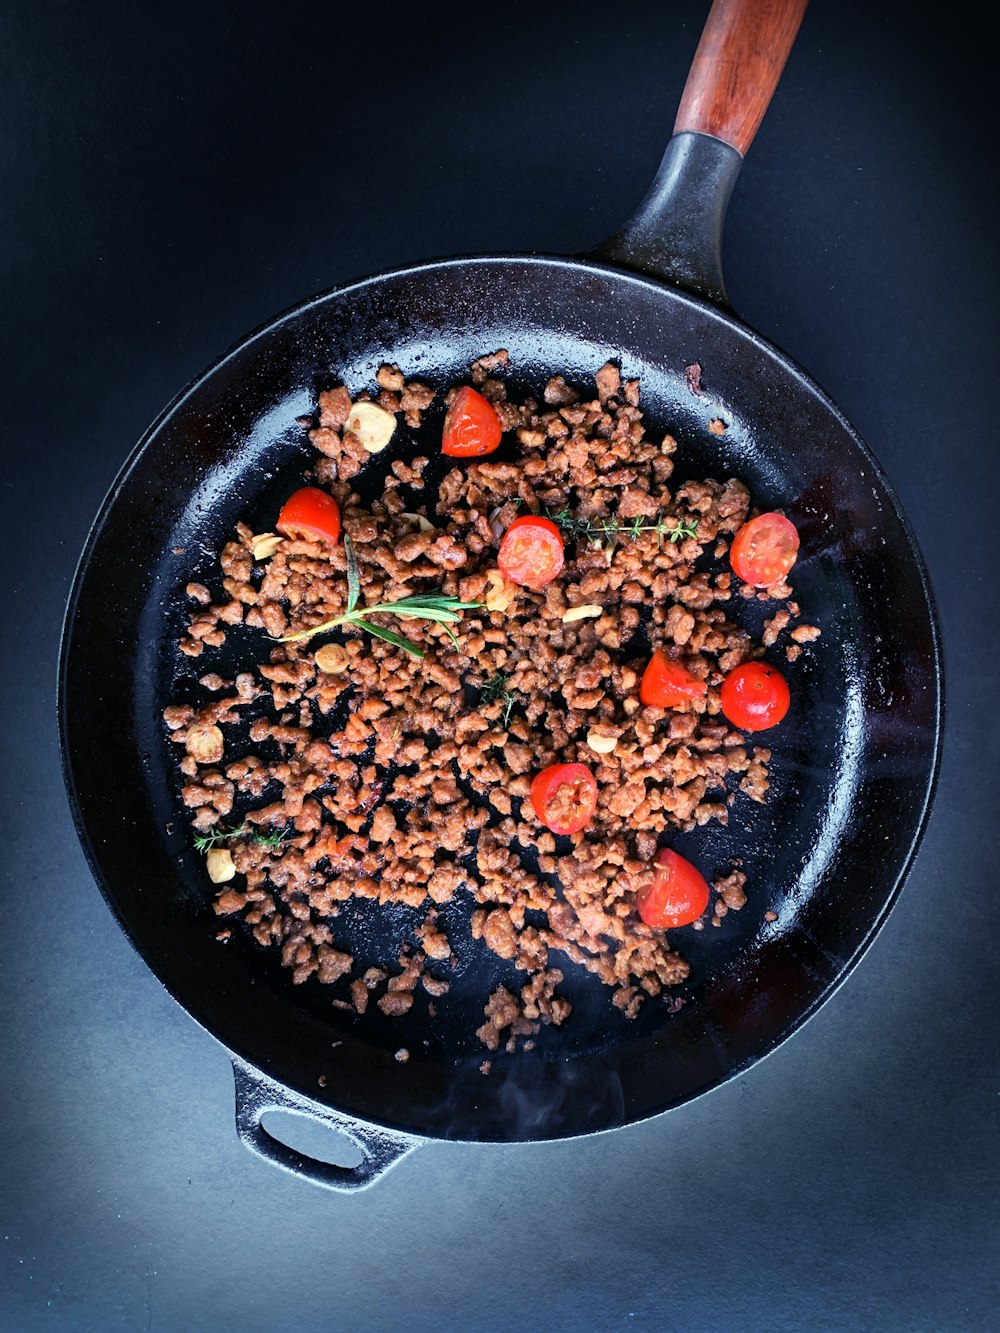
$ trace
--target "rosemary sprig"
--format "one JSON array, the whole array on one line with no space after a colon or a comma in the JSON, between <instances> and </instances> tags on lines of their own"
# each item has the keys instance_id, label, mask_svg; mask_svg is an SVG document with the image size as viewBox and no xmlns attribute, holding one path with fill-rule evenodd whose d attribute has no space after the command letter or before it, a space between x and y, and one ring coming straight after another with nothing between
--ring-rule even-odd
<instances>
[{"instance_id":1,"label":"rosemary sprig","mask_svg":"<svg viewBox=\"0 0 1000 1333\"><path fill-rule=\"evenodd\" d=\"M485 684L482 688L480 696L480 704L489 704L495 702L500 702L504 705L501 717L502 725L505 729L508 725L513 708L518 700L517 694L507 688L508 677L498 670Z\"/></svg>"},{"instance_id":2,"label":"rosemary sprig","mask_svg":"<svg viewBox=\"0 0 1000 1333\"><path fill-rule=\"evenodd\" d=\"M653 520L638 516L631 520L622 520L615 516L601 519L587 519L574 515L566 507L557 511L546 508L544 514L559 526L564 535L604 546L608 553L612 553L622 538L634 540L648 533L655 533L660 545L665 536L673 544L697 535L697 520L686 521L682 518L671 520L665 518Z\"/></svg>"},{"instance_id":3,"label":"rosemary sprig","mask_svg":"<svg viewBox=\"0 0 1000 1333\"><path fill-rule=\"evenodd\" d=\"M347 614L352 613L356 608L360 594L360 575L355 551L350 537L345 533L344 541L346 560L348 589L347 598Z\"/></svg>"},{"instance_id":4,"label":"rosemary sprig","mask_svg":"<svg viewBox=\"0 0 1000 1333\"><path fill-rule=\"evenodd\" d=\"M195 834L193 841L195 850L201 853L207 852L221 843L239 838L249 834L250 840L271 850L277 850L290 834L290 829L286 827L267 834L251 830L245 821L236 829L226 830L218 826L213 826L207 834Z\"/></svg>"},{"instance_id":5,"label":"rosemary sprig","mask_svg":"<svg viewBox=\"0 0 1000 1333\"><path fill-rule=\"evenodd\" d=\"M458 641L450 626L460 620L462 610L481 608L479 603L467 602L439 592L420 593L392 602L359 607L360 577L356 556L350 537L345 534L344 540L347 563L348 596L345 612L314 627L280 638L279 643L303 641L344 625L352 625L419 658L424 658L424 652L407 638L373 623L366 618L374 614L390 614L402 618L420 619L442 624L457 648Z\"/></svg>"}]
</instances>

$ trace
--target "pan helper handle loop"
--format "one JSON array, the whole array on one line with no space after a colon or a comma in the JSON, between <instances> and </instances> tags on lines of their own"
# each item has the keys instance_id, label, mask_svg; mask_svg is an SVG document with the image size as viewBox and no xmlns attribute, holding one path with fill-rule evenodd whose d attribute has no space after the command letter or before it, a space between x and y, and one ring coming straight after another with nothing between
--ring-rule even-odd
<instances>
[{"instance_id":1,"label":"pan helper handle loop","mask_svg":"<svg viewBox=\"0 0 1000 1333\"><path fill-rule=\"evenodd\" d=\"M315 1103L274 1082L237 1057L233 1056L237 1134L248 1149L281 1169L329 1189L353 1193L370 1187L425 1140L364 1122ZM295 1150L271 1135L262 1123L262 1117L270 1110L280 1110L310 1118L342 1133L362 1151L362 1159L355 1167L345 1167L317 1160Z\"/></svg>"}]
</instances>

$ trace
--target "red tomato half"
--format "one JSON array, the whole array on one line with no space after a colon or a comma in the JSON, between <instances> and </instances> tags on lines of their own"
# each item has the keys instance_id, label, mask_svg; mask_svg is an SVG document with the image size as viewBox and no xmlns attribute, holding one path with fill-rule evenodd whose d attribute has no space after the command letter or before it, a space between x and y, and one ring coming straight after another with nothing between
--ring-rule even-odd
<instances>
[{"instance_id":1,"label":"red tomato half","mask_svg":"<svg viewBox=\"0 0 1000 1333\"><path fill-rule=\"evenodd\" d=\"M540 821L553 832L559 834L571 834L583 830L593 815L597 804L598 790L596 780L588 767L581 763L554 764L543 770L532 781L529 794L530 803Z\"/></svg>"},{"instance_id":2,"label":"red tomato half","mask_svg":"<svg viewBox=\"0 0 1000 1333\"><path fill-rule=\"evenodd\" d=\"M447 412L444 425L442 444L442 454L456 457L475 457L492 453L499 445L502 434L501 423L492 405L473 388L466 386L460 389Z\"/></svg>"},{"instance_id":3,"label":"red tomato half","mask_svg":"<svg viewBox=\"0 0 1000 1333\"><path fill-rule=\"evenodd\" d=\"M534 515L525 515L514 520L504 535L498 551L498 566L506 578L515 583L535 589L543 587L559 575L564 566L564 542L557 525L549 519Z\"/></svg>"},{"instance_id":4,"label":"red tomato half","mask_svg":"<svg viewBox=\"0 0 1000 1333\"><path fill-rule=\"evenodd\" d=\"M787 682L776 668L760 661L751 661L737 667L726 676L721 689L721 709L726 718L736 726L746 731L758 731L772 727L784 718L790 706L790 692Z\"/></svg>"},{"instance_id":5,"label":"red tomato half","mask_svg":"<svg viewBox=\"0 0 1000 1333\"><path fill-rule=\"evenodd\" d=\"M341 527L340 511L337 502L326 492L316 487L305 487L294 492L281 509L276 526L278 531L288 537L335 543L339 538Z\"/></svg>"},{"instance_id":6,"label":"red tomato half","mask_svg":"<svg viewBox=\"0 0 1000 1333\"><path fill-rule=\"evenodd\" d=\"M704 697L707 692L706 682L693 675L683 664L670 658L661 650L656 650L645 670L640 685L640 700L644 705L665 708L674 707Z\"/></svg>"},{"instance_id":7,"label":"red tomato half","mask_svg":"<svg viewBox=\"0 0 1000 1333\"><path fill-rule=\"evenodd\" d=\"M743 525L736 533L730 551L730 561L733 569L740 579L754 587L768 587L784 579L795 563L800 543L799 535L793 523L781 514L770 512L760 515Z\"/></svg>"},{"instance_id":8,"label":"red tomato half","mask_svg":"<svg viewBox=\"0 0 1000 1333\"><path fill-rule=\"evenodd\" d=\"M710 893L708 883L694 865L670 849L661 849L655 857L655 873L651 884L641 889L637 896L637 907L640 917L647 925L657 929L670 929L690 924L702 915L708 905Z\"/></svg>"}]
</instances>

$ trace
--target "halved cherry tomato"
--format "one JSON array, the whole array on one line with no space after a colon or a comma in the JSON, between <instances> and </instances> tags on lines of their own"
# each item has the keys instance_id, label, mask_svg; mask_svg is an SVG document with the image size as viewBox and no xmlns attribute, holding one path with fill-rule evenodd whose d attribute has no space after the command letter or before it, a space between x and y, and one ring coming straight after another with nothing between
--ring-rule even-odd
<instances>
[{"instance_id":1,"label":"halved cherry tomato","mask_svg":"<svg viewBox=\"0 0 1000 1333\"><path fill-rule=\"evenodd\" d=\"M557 525L548 518L528 514L515 519L504 535L498 551L498 566L506 578L515 583L535 589L543 587L559 575L564 565L564 541Z\"/></svg>"},{"instance_id":2,"label":"halved cherry tomato","mask_svg":"<svg viewBox=\"0 0 1000 1333\"><path fill-rule=\"evenodd\" d=\"M702 915L708 905L710 893L708 884L696 867L671 849L662 849L656 854L654 879L637 894L637 909L641 918L647 925L657 929L670 929L690 924Z\"/></svg>"},{"instance_id":3,"label":"halved cherry tomato","mask_svg":"<svg viewBox=\"0 0 1000 1333\"><path fill-rule=\"evenodd\" d=\"M800 540L794 524L782 514L770 512L758 516L743 525L736 533L730 551L730 561L733 569L740 579L754 587L768 587L784 579L796 561Z\"/></svg>"},{"instance_id":4,"label":"halved cherry tomato","mask_svg":"<svg viewBox=\"0 0 1000 1333\"><path fill-rule=\"evenodd\" d=\"M664 708L673 707L704 697L707 692L706 682L693 675L683 664L667 657L663 650L656 650L645 670L640 685L640 700L644 705Z\"/></svg>"},{"instance_id":5,"label":"halved cherry tomato","mask_svg":"<svg viewBox=\"0 0 1000 1333\"><path fill-rule=\"evenodd\" d=\"M316 487L304 487L293 493L281 509L276 526L278 531L288 537L336 543L340 535L341 525L340 511L337 502L326 492Z\"/></svg>"},{"instance_id":6,"label":"halved cherry tomato","mask_svg":"<svg viewBox=\"0 0 1000 1333\"><path fill-rule=\"evenodd\" d=\"M590 820L596 808L598 793L597 783L589 768L581 763L568 763L548 766L532 780L529 795L530 803L540 821L553 832L559 834L571 834L582 830Z\"/></svg>"},{"instance_id":7,"label":"halved cherry tomato","mask_svg":"<svg viewBox=\"0 0 1000 1333\"><path fill-rule=\"evenodd\" d=\"M471 387L464 386L459 391L447 412L445 419L442 444L442 454L456 457L475 457L492 453L501 442L502 428L496 412L488 400Z\"/></svg>"},{"instance_id":8,"label":"halved cherry tomato","mask_svg":"<svg viewBox=\"0 0 1000 1333\"><path fill-rule=\"evenodd\" d=\"M726 718L736 726L746 731L758 731L772 727L784 718L790 706L790 692L787 682L776 668L760 661L750 661L736 668L726 676L721 689L721 709Z\"/></svg>"}]
</instances>

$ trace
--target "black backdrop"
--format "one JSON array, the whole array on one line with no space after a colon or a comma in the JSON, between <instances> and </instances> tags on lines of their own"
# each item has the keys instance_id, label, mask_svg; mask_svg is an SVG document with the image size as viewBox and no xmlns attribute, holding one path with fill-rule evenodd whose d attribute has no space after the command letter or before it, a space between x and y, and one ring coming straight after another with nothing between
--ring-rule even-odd
<instances>
[{"instance_id":1,"label":"black backdrop","mask_svg":"<svg viewBox=\"0 0 1000 1333\"><path fill-rule=\"evenodd\" d=\"M90 520L121 461L153 415L204 364L277 309L361 273L455 251L584 249L615 227L641 196L661 154L706 4L536 5L481 7L279 3L148 6L10 0L0 14L0 437L3 453L3 927L0 931L0 1121L6 1160L0 1199L0 1328L344 1328L614 1329L990 1328L995 1320L997 1207L996 828L996 410L997 192L989 46L975 7L814 3L733 199L726 241L727 284L739 313L802 362L855 422L887 468L916 528L942 608L949 708L943 776L931 827L901 902L855 975L803 1032L748 1075L668 1117L590 1140L523 1147L428 1146L365 1196L339 1200L253 1160L234 1138L227 1058L166 996L122 938L85 868L61 790L54 723L55 658L62 605Z\"/></svg>"}]
</instances>

